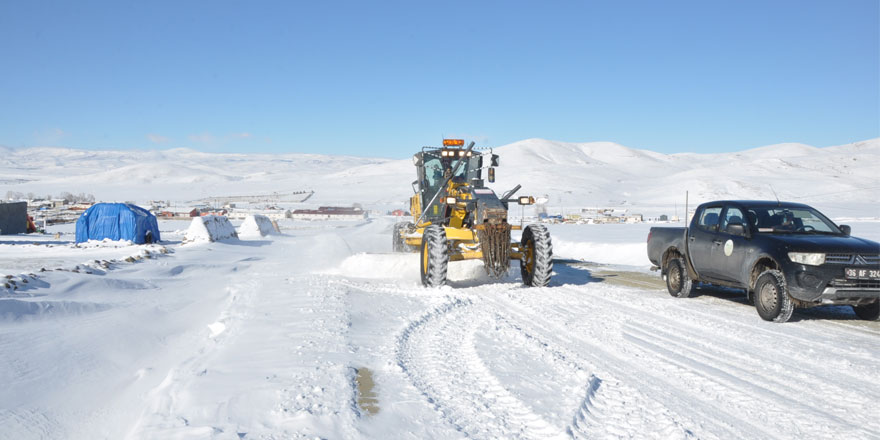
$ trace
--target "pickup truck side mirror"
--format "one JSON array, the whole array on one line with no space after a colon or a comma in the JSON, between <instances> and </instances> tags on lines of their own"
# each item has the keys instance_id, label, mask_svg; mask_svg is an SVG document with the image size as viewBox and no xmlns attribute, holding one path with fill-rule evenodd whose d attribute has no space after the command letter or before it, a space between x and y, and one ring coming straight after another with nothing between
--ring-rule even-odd
<instances>
[{"instance_id":1,"label":"pickup truck side mirror","mask_svg":"<svg viewBox=\"0 0 880 440\"><path fill-rule=\"evenodd\" d=\"M745 227L742 223L729 223L726 229L727 232L733 235L748 237L747 231Z\"/></svg>"},{"instance_id":2,"label":"pickup truck side mirror","mask_svg":"<svg viewBox=\"0 0 880 440\"><path fill-rule=\"evenodd\" d=\"M850 236L851 234L851 227L848 225L840 225L839 228L846 236Z\"/></svg>"}]
</instances>

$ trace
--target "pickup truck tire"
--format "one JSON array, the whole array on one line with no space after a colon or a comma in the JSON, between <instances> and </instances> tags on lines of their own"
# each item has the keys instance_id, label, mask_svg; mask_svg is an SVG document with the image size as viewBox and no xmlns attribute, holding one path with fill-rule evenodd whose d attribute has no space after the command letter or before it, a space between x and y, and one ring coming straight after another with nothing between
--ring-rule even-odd
<instances>
[{"instance_id":1,"label":"pickup truck tire","mask_svg":"<svg viewBox=\"0 0 880 440\"><path fill-rule=\"evenodd\" d=\"M864 305L856 305L852 306L855 313L860 319L871 321L876 321L880 320L880 301L876 301L872 303Z\"/></svg>"},{"instance_id":2,"label":"pickup truck tire","mask_svg":"<svg viewBox=\"0 0 880 440\"><path fill-rule=\"evenodd\" d=\"M684 261L680 258L674 258L669 260L666 277L667 288L670 295L677 298L685 298L690 297L693 291L693 283L686 270Z\"/></svg>"},{"instance_id":3,"label":"pickup truck tire","mask_svg":"<svg viewBox=\"0 0 880 440\"><path fill-rule=\"evenodd\" d=\"M446 284L449 258L448 240L444 228L438 225L432 225L425 228L422 240L420 256L420 271L422 284L427 287L439 287Z\"/></svg>"},{"instance_id":4,"label":"pickup truck tire","mask_svg":"<svg viewBox=\"0 0 880 440\"><path fill-rule=\"evenodd\" d=\"M754 292L755 307L760 317L765 320L780 323L787 322L793 314L794 306L788 293L784 277L781 271L775 270L766 270L757 277Z\"/></svg>"}]
</instances>

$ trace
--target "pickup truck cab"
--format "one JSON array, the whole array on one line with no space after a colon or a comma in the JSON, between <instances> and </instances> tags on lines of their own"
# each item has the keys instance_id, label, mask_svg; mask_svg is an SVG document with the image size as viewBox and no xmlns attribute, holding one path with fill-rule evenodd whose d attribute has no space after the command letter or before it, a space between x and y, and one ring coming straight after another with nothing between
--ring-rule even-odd
<instances>
[{"instance_id":1,"label":"pickup truck cab","mask_svg":"<svg viewBox=\"0 0 880 440\"><path fill-rule=\"evenodd\" d=\"M880 243L850 236L850 226L837 225L815 209L805 204L771 201L715 201L699 205L688 228L651 228L648 237L647 250L649 259L665 278L669 293L675 297L689 297L696 282L743 289L761 317L767 321L784 322L791 318L794 308L822 305L851 305L859 318L876 321L880 315Z\"/></svg>"}]
</instances>

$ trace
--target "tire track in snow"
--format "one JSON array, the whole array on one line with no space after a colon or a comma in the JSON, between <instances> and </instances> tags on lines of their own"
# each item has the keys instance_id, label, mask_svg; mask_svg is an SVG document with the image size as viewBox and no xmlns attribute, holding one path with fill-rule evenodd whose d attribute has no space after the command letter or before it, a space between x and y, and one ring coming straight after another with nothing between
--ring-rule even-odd
<instances>
[{"instance_id":1,"label":"tire track in snow","mask_svg":"<svg viewBox=\"0 0 880 440\"><path fill-rule=\"evenodd\" d=\"M750 419L759 420L768 426L772 426L790 435L824 438L840 437L845 438L867 438L870 432L822 409L802 402L798 397L810 392L813 385L804 386L786 385L769 377L756 374L744 374L744 370L728 367L718 359L709 359L701 352L688 349L672 341L661 339L640 331L625 332L625 339L642 349L644 355L665 360L662 367L669 376L675 375L703 393L714 396L730 406L727 410L733 410L740 414L748 415Z\"/></svg>"},{"instance_id":2,"label":"tire track in snow","mask_svg":"<svg viewBox=\"0 0 880 440\"><path fill-rule=\"evenodd\" d=\"M397 354L398 364L406 373L412 382L446 420L466 435L481 438L564 438L568 437L564 431L551 425L506 389L483 363L475 349L474 334L480 325L492 316L475 312L473 301L466 299L457 298L433 310L410 324L399 337Z\"/></svg>"},{"instance_id":3,"label":"tire track in snow","mask_svg":"<svg viewBox=\"0 0 880 440\"><path fill-rule=\"evenodd\" d=\"M849 381L857 383L859 388L872 388L880 394L877 384L866 378L870 376L870 367L876 363L877 357L868 353L860 354L823 341L824 333L812 329L796 328L798 332L816 333L815 337L811 338L792 332L792 327L786 330L774 328L779 324L765 323L748 324L705 311L696 311L674 300L662 302L665 307L674 309L675 316L655 310L648 312L643 308L635 306L630 302L607 296L601 296L604 302L613 303L615 308L622 308L628 310L628 315L642 322L651 322L654 326L665 325L669 328L677 330L677 335L684 329L683 337L691 336L691 340L706 343L707 325L712 332L712 338L725 341L716 345L720 347L738 347L730 351L731 355L747 355L760 357L763 361L756 368L769 364L782 364L791 369L805 371L805 378L818 376L824 378L826 382L833 383L840 377L846 377ZM782 341L794 344L789 348L793 351L812 352L818 346L850 362L847 368L840 368L830 374L826 371L802 366L786 358L779 358L777 348ZM591 302L585 307L582 301L570 306L576 309L591 310L597 306L603 307L602 303ZM730 336L738 333L731 328L754 330L749 332L747 341L740 337ZM759 346L774 347L773 353L765 355L754 350ZM700 321L701 327L693 324L692 314L697 314L706 318ZM874 340L866 339L864 335L858 335L865 343L877 345ZM860 360L866 365L858 365Z\"/></svg>"},{"instance_id":4,"label":"tire track in snow","mask_svg":"<svg viewBox=\"0 0 880 440\"><path fill-rule=\"evenodd\" d=\"M738 377L748 377L752 381L759 380L765 384L773 384L774 389L782 388L781 395L810 395L813 401L819 402L826 401L828 396L846 396L846 399L834 398L843 407L839 408L837 416L852 416L851 412L872 405L873 401L868 395L880 395L880 387L862 378L857 378L858 383L842 386L836 382L841 377L850 377L846 374L834 374L837 372L803 365L777 353L775 358L769 354L750 352L751 347L736 338L722 337L715 340L713 345L698 333L686 330L678 332L683 326L677 329L663 325L648 326L637 322L629 322L624 329L624 335L647 340L652 340L665 347L677 347L688 352L688 356L695 359L699 358L712 365L721 366L728 372L735 371ZM822 407L821 411L825 412L835 409ZM759 374L761 372L773 372L773 375ZM812 386L804 388L803 383L811 383ZM864 421L876 422L876 419Z\"/></svg>"},{"instance_id":5,"label":"tire track in snow","mask_svg":"<svg viewBox=\"0 0 880 440\"><path fill-rule=\"evenodd\" d=\"M839 386L836 372L817 371L815 365L808 367L780 356L763 355L760 351L756 359L750 357L755 349L742 340L726 336L718 336L721 341L708 340L705 330L683 321L665 317L660 309L649 312L642 308L603 296L595 296L591 302L583 302L582 292L568 292L581 295L581 300L543 311L543 316L559 321L572 316L603 316L618 324L632 321L621 328L604 333L612 334L618 329L622 337L608 342L618 344L625 343L621 348L631 356L641 359L663 358L666 362L656 363L656 368L670 377L679 377L701 392L716 396L736 407L735 413L750 414L750 419L763 420L765 426L786 426L784 432L812 436L833 436L835 432L848 432L856 437L865 437L869 431L852 424L870 427L878 425L876 420L867 415L865 409L872 405L870 396L858 394L866 389L857 385L851 389ZM579 332L595 335L603 334L590 319L583 325L576 326ZM742 360L742 366L728 362L732 358ZM875 389L875 385L865 382L867 389ZM803 395L812 396L807 399L790 398ZM649 344L638 338L644 338L657 343ZM774 408L782 408L773 418ZM634 329L640 330L637 337L632 335ZM754 408L766 408L755 414ZM606 307L605 302L613 303L614 307ZM838 403L834 409L826 407ZM858 418L856 412L860 412L864 415ZM661 341L656 339L665 334Z\"/></svg>"},{"instance_id":6,"label":"tire track in snow","mask_svg":"<svg viewBox=\"0 0 880 440\"><path fill-rule=\"evenodd\" d=\"M506 317L499 310L498 323L512 330L513 334L525 341L521 346L532 345L543 351L553 360L552 364L561 374L570 375L592 371L587 382L585 396L575 410L571 422L565 430L573 438L633 438L645 433L662 433L664 439L692 437L689 431L676 422L676 418L663 405L645 398L638 390L624 384L612 376L604 374L599 377L595 366L586 364L575 355L569 354L539 336L529 332Z\"/></svg>"},{"instance_id":7,"label":"tire track in snow","mask_svg":"<svg viewBox=\"0 0 880 440\"><path fill-rule=\"evenodd\" d=\"M682 427L682 436L696 435L701 438L777 438L764 424L756 424L728 411L713 398L695 393L693 389L679 384L645 366L643 362L637 364L607 350L602 343L615 344L619 341L595 341L584 338L548 318L546 311L536 307L527 309L514 298L504 304L497 298L486 298L510 313L512 318L530 332L554 341L555 345L568 357L586 365L594 365L601 374L617 378L623 383L635 388L648 399L662 404L675 419L675 423ZM543 293L557 293L565 290L541 288L528 290L532 298L539 290ZM517 290L510 290L510 297L516 296Z\"/></svg>"},{"instance_id":8,"label":"tire track in snow","mask_svg":"<svg viewBox=\"0 0 880 440\"><path fill-rule=\"evenodd\" d=\"M820 347L825 350L846 355L852 354L833 343L825 340L826 332L831 329L821 327L835 327L856 337L865 338L865 333L876 335L874 331L865 331L845 325L836 325L830 322L816 322L818 328L801 325L798 330L803 333L810 333L810 336L797 334L784 330L785 325L764 322L754 313L755 321L745 321L741 319L730 319L727 313L714 313L720 310L716 308L706 308L709 310L703 310L681 304L674 304L678 302L689 302L689 300L671 301L667 308L676 309L684 315L698 315L706 318L706 322L715 323L717 327L730 329L730 326L745 329L752 330L761 335L771 335L800 341L804 348ZM795 324L790 322L789 326Z\"/></svg>"}]
</instances>

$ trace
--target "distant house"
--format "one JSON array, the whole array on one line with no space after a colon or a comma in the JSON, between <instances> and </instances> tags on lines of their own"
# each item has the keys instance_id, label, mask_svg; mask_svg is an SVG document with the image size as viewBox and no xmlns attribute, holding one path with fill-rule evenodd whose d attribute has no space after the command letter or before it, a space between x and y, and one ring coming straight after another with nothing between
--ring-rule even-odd
<instances>
[{"instance_id":1,"label":"distant house","mask_svg":"<svg viewBox=\"0 0 880 440\"><path fill-rule=\"evenodd\" d=\"M212 209L208 210L201 210L200 212L200 216L207 216L211 215L222 216L226 216L228 212L226 209Z\"/></svg>"},{"instance_id":2,"label":"distant house","mask_svg":"<svg viewBox=\"0 0 880 440\"><path fill-rule=\"evenodd\" d=\"M345 207L328 207L320 207L316 210L296 210L291 213L291 218L295 220L335 220L350 221L363 220L367 216L366 212L360 209Z\"/></svg>"},{"instance_id":3,"label":"distant house","mask_svg":"<svg viewBox=\"0 0 880 440\"><path fill-rule=\"evenodd\" d=\"M27 202L14 202L8 203L0 202L0 235L6 235L23 233L27 232L28 225Z\"/></svg>"},{"instance_id":4,"label":"distant house","mask_svg":"<svg viewBox=\"0 0 880 440\"><path fill-rule=\"evenodd\" d=\"M405 217L410 215L409 212L399 209L395 210L390 212L392 213L389 213L393 216Z\"/></svg>"},{"instance_id":5,"label":"distant house","mask_svg":"<svg viewBox=\"0 0 880 440\"><path fill-rule=\"evenodd\" d=\"M198 208L193 208L189 213L189 217L198 217L200 216L200 212Z\"/></svg>"}]
</instances>

